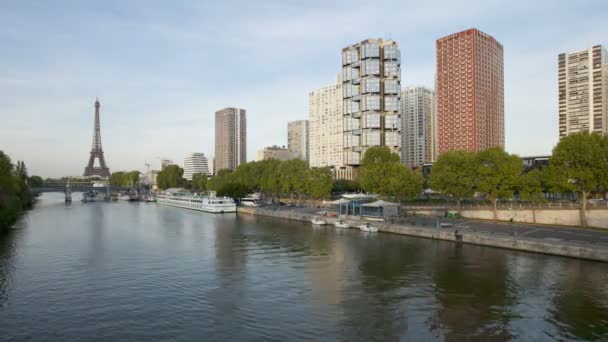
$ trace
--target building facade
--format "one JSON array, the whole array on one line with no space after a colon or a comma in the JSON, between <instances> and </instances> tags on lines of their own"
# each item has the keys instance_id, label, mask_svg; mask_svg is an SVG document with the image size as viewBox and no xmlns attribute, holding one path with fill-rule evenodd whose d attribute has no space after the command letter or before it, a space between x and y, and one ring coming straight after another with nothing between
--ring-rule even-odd
<instances>
[{"instance_id":1,"label":"building facade","mask_svg":"<svg viewBox=\"0 0 608 342\"><path fill-rule=\"evenodd\" d=\"M598 45L586 50L573 53L563 53L558 56L558 80L559 114L559 135L560 139L572 133L579 132L593 132L608 133L608 53L604 47Z\"/></svg>"},{"instance_id":2,"label":"building facade","mask_svg":"<svg viewBox=\"0 0 608 342\"><path fill-rule=\"evenodd\" d=\"M226 108L215 112L215 163L214 167L216 172L223 169L235 170L241 164L246 163L246 113L245 109L233 108Z\"/></svg>"},{"instance_id":3,"label":"building facade","mask_svg":"<svg viewBox=\"0 0 608 342\"><path fill-rule=\"evenodd\" d=\"M434 153L435 94L433 90L425 87L406 87L401 92L401 106L402 138L401 149L402 161L409 167L419 167L425 163L429 163L433 162L435 158Z\"/></svg>"},{"instance_id":4,"label":"building facade","mask_svg":"<svg viewBox=\"0 0 608 342\"><path fill-rule=\"evenodd\" d=\"M294 159L300 159L300 153L288 150L285 146L281 147L275 145L275 146L266 147L262 150L258 150L257 155L257 161L272 159L280 160L282 161Z\"/></svg>"},{"instance_id":5,"label":"building facade","mask_svg":"<svg viewBox=\"0 0 608 342\"><path fill-rule=\"evenodd\" d=\"M173 161L168 159L162 159L161 162L161 170L164 170L167 166L172 165L174 165Z\"/></svg>"},{"instance_id":6,"label":"building facade","mask_svg":"<svg viewBox=\"0 0 608 342\"><path fill-rule=\"evenodd\" d=\"M450 150L478 151L486 148L498 146L504 148L504 93L503 46L492 37L476 29L470 29L438 39L436 43L436 57L437 69L436 82L437 110L437 155Z\"/></svg>"},{"instance_id":7,"label":"building facade","mask_svg":"<svg viewBox=\"0 0 608 342\"><path fill-rule=\"evenodd\" d=\"M188 180L192 180L194 174L201 173L207 175L207 176L211 174L209 170L208 162L206 157L205 157L204 153L189 153L184 159L184 171L183 178Z\"/></svg>"},{"instance_id":8,"label":"building facade","mask_svg":"<svg viewBox=\"0 0 608 342\"><path fill-rule=\"evenodd\" d=\"M342 123L343 119L342 108L342 86L339 76L335 84L314 90L309 93L309 163L311 167L323 167L343 165L343 128Z\"/></svg>"},{"instance_id":9,"label":"building facade","mask_svg":"<svg viewBox=\"0 0 608 342\"><path fill-rule=\"evenodd\" d=\"M298 153L300 159L307 161L309 161L309 120L297 120L299 121L288 122L288 147L289 151L293 152Z\"/></svg>"},{"instance_id":10,"label":"building facade","mask_svg":"<svg viewBox=\"0 0 608 342\"><path fill-rule=\"evenodd\" d=\"M390 40L384 41L380 39L368 39L342 49L342 79L343 115L343 141L344 147L343 164L354 167L359 166L367 148L374 146L386 146L400 155L400 146L401 142L400 133L401 126L400 121L400 51L396 42Z\"/></svg>"}]
</instances>

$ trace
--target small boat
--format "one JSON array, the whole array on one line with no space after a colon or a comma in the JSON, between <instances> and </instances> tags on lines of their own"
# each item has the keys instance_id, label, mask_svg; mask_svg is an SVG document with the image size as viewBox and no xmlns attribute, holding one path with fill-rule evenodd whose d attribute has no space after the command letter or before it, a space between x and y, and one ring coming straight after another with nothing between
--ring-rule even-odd
<instances>
[{"instance_id":1,"label":"small boat","mask_svg":"<svg viewBox=\"0 0 608 342\"><path fill-rule=\"evenodd\" d=\"M378 230L375 226L374 228L370 223L364 223L363 225L359 226L360 230L366 232L378 232Z\"/></svg>"},{"instance_id":2,"label":"small boat","mask_svg":"<svg viewBox=\"0 0 608 342\"><path fill-rule=\"evenodd\" d=\"M341 219L334 221L334 226L337 228L350 228L349 224L345 221Z\"/></svg>"},{"instance_id":3,"label":"small boat","mask_svg":"<svg viewBox=\"0 0 608 342\"><path fill-rule=\"evenodd\" d=\"M139 201L139 196L135 193L130 192L127 192L120 194L118 197L119 200L132 201Z\"/></svg>"},{"instance_id":4,"label":"small boat","mask_svg":"<svg viewBox=\"0 0 608 342\"><path fill-rule=\"evenodd\" d=\"M98 192L93 190L89 191L87 191L83 193L82 198L82 202L86 202L84 203L91 202L97 202L98 200Z\"/></svg>"},{"instance_id":5,"label":"small boat","mask_svg":"<svg viewBox=\"0 0 608 342\"><path fill-rule=\"evenodd\" d=\"M314 225L318 225L320 226L325 225L327 224L325 220L324 220L320 217L319 216L315 216L311 221L312 224Z\"/></svg>"},{"instance_id":6,"label":"small boat","mask_svg":"<svg viewBox=\"0 0 608 342\"><path fill-rule=\"evenodd\" d=\"M156 198L152 195L147 195L144 197L144 201L147 202L156 202Z\"/></svg>"}]
</instances>

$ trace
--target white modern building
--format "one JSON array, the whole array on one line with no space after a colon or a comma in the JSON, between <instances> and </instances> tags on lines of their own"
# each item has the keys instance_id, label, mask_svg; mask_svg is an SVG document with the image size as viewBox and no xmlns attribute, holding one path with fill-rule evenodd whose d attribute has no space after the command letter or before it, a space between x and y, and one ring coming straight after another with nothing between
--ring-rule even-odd
<instances>
[{"instance_id":1,"label":"white modern building","mask_svg":"<svg viewBox=\"0 0 608 342\"><path fill-rule=\"evenodd\" d=\"M210 175L207 159L203 153L191 153L185 157L184 162L184 171L183 178L188 180L192 180L194 174L201 173L206 175Z\"/></svg>"},{"instance_id":2,"label":"white modern building","mask_svg":"<svg viewBox=\"0 0 608 342\"><path fill-rule=\"evenodd\" d=\"M608 133L608 54L606 49L600 45L582 51L571 53L563 53L558 56L559 138L560 139L572 133L585 131L592 132Z\"/></svg>"},{"instance_id":3,"label":"white modern building","mask_svg":"<svg viewBox=\"0 0 608 342\"><path fill-rule=\"evenodd\" d=\"M300 159L307 161L309 160L309 120L299 120L297 121L288 122L288 150L292 152L298 153Z\"/></svg>"},{"instance_id":4,"label":"white modern building","mask_svg":"<svg viewBox=\"0 0 608 342\"><path fill-rule=\"evenodd\" d=\"M342 89L342 83L338 75L336 83L331 85L314 90L309 93L309 163L311 167L331 167L343 165L343 134Z\"/></svg>"},{"instance_id":5,"label":"white modern building","mask_svg":"<svg viewBox=\"0 0 608 342\"><path fill-rule=\"evenodd\" d=\"M401 120L402 126L401 131L402 135L401 150L401 159L408 167L419 167L426 163L434 162L435 157L434 153L435 149L434 133L435 127L435 94L433 90L425 87L406 87L401 92Z\"/></svg>"},{"instance_id":6,"label":"white modern building","mask_svg":"<svg viewBox=\"0 0 608 342\"><path fill-rule=\"evenodd\" d=\"M267 160L272 159L280 160L282 161L294 159L299 159L301 155L297 152L289 151L285 146L281 147L275 145L276 146L267 147L261 150L258 150L257 155L257 161Z\"/></svg>"},{"instance_id":7,"label":"white modern building","mask_svg":"<svg viewBox=\"0 0 608 342\"><path fill-rule=\"evenodd\" d=\"M373 39L368 39L346 47L342 51L342 64L343 131L344 147L343 165L356 167L360 164L367 149L373 146L386 146L399 155L401 142L400 133L401 128L400 119L400 52L397 42L391 40Z\"/></svg>"}]
</instances>

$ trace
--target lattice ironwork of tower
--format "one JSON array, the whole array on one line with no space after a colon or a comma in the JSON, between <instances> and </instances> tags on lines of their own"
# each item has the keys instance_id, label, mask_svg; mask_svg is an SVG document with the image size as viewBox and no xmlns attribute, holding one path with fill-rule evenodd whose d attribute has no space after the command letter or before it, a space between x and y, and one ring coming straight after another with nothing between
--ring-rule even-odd
<instances>
[{"instance_id":1,"label":"lattice ironwork of tower","mask_svg":"<svg viewBox=\"0 0 608 342\"><path fill-rule=\"evenodd\" d=\"M95 113L94 132L91 152L90 153L90 157L87 165L85 168L83 175L89 177L93 176L106 177L110 177L110 172L107 166L104 158L104 154L102 148L100 132L100 104L98 100L96 100L95 105ZM95 168L94 163L95 159L99 159L99 166Z\"/></svg>"}]
</instances>

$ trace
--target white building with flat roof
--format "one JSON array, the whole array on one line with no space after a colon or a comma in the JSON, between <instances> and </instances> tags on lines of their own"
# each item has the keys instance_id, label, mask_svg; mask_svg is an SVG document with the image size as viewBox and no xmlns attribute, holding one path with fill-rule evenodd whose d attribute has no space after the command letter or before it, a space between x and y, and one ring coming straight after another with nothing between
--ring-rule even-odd
<instances>
[{"instance_id":1,"label":"white building with flat roof","mask_svg":"<svg viewBox=\"0 0 608 342\"><path fill-rule=\"evenodd\" d=\"M194 174L201 173L201 174L210 175L208 164L207 160L204 153L191 153L184 158L184 171L183 178L188 180L192 180Z\"/></svg>"},{"instance_id":2,"label":"white building with flat roof","mask_svg":"<svg viewBox=\"0 0 608 342\"><path fill-rule=\"evenodd\" d=\"M309 163L311 167L326 167L343 166L343 139L342 94L342 86L339 76L335 84L324 87L314 90L309 93Z\"/></svg>"}]
</instances>

